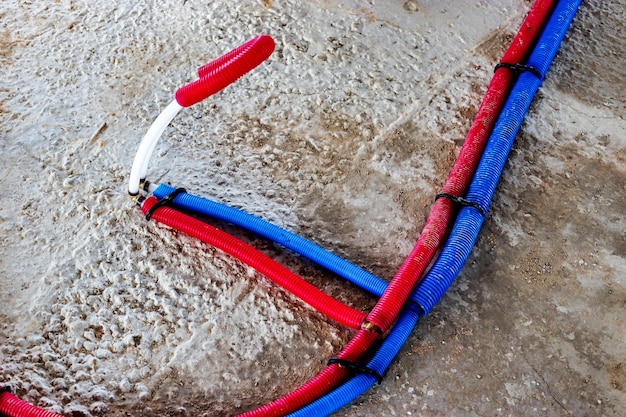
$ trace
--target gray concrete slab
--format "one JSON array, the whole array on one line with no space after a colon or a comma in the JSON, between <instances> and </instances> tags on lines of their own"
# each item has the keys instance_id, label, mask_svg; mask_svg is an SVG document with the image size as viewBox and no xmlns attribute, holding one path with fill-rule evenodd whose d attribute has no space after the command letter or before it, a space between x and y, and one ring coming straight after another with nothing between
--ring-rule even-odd
<instances>
[{"instance_id":1,"label":"gray concrete slab","mask_svg":"<svg viewBox=\"0 0 626 417\"><path fill-rule=\"evenodd\" d=\"M450 168L498 60L530 6L530 2L341 1L176 1L118 4L103 1L9 2L0 4L0 115L3 188L0 220L0 384L9 383L21 398L68 416L230 415L264 404L308 381L354 333L339 327L228 256L169 229L145 221L126 196L126 182L135 149L149 125L179 86L193 79L195 68L261 32L274 36L278 47L266 64L210 100L183 112L165 133L150 167L149 179L166 182L235 205L303 235L389 280L416 240L434 198ZM624 327L626 300L626 145L624 0L584 2L517 138L488 217L468 264L439 305L419 324L382 382L336 415L349 417L379 415L418 416L626 416L626 350ZM304 261L248 234L233 231L334 295L358 308L370 309L375 300Z\"/></svg>"}]
</instances>

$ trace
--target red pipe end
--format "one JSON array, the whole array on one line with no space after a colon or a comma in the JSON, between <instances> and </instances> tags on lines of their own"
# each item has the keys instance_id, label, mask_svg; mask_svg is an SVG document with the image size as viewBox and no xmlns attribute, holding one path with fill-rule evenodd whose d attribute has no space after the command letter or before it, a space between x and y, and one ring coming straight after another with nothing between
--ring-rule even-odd
<instances>
[{"instance_id":1,"label":"red pipe end","mask_svg":"<svg viewBox=\"0 0 626 417\"><path fill-rule=\"evenodd\" d=\"M0 391L0 415L8 417L62 417L61 415L42 409L21 400L12 394L8 391Z\"/></svg>"},{"instance_id":2,"label":"red pipe end","mask_svg":"<svg viewBox=\"0 0 626 417\"><path fill-rule=\"evenodd\" d=\"M199 79L179 89L175 96L177 103L184 107L188 107L199 102L220 91L259 65L269 57L274 50L275 46L274 40L269 35L259 35L230 52L198 69Z\"/></svg>"}]
</instances>

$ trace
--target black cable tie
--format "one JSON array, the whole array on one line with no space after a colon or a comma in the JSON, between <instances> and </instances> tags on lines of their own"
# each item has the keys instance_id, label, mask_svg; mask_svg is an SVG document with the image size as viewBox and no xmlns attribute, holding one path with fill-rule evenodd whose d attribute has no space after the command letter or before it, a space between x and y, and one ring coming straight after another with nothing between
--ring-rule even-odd
<instances>
[{"instance_id":1,"label":"black cable tie","mask_svg":"<svg viewBox=\"0 0 626 417\"><path fill-rule=\"evenodd\" d=\"M540 80L544 79L543 78L539 70L532 66L520 64L514 64L502 62L495 65L494 72L500 68L504 68L508 69L517 76L523 72L529 72L536 76Z\"/></svg>"},{"instance_id":2,"label":"black cable tie","mask_svg":"<svg viewBox=\"0 0 626 417\"><path fill-rule=\"evenodd\" d=\"M476 209L480 213L482 217L485 217L485 213L481 206L477 203L468 200L462 197L456 196L446 193L440 193L435 196L435 201L441 198L446 198L450 200L454 203L460 206L465 207L471 207Z\"/></svg>"},{"instance_id":3,"label":"black cable tie","mask_svg":"<svg viewBox=\"0 0 626 417\"><path fill-rule=\"evenodd\" d=\"M176 196L182 193L186 193L186 190L183 188L177 188L171 193L157 202L147 211L146 216L146 220L149 221L156 210L164 206L170 206Z\"/></svg>"},{"instance_id":4,"label":"black cable tie","mask_svg":"<svg viewBox=\"0 0 626 417\"><path fill-rule=\"evenodd\" d=\"M366 366L361 365L357 363L351 362L345 359L335 357L328 360L327 365L336 364L343 367L348 369L352 372L358 374L366 374L371 376L375 378L378 384L381 384L383 377L379 372Z\"/></svg>"},{"instance_id":5,"label":"black cable tie","mask_svg":"<svg viewBox=\"0 0 626 417\"><path fill-rule=\"evenodd\" d=\"M0 394L7 392L12 394L12 389L8 386L0 386Z\"/></svg>"}]
</instances>

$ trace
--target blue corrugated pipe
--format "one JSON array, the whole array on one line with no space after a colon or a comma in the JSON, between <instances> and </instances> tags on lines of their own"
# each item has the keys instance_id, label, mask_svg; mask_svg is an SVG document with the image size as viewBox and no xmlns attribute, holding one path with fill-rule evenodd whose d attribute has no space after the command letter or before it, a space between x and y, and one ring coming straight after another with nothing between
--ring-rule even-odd
<instances>
[{"instance_id":1,"label":"blue corrugated pipe","mask_svg":"<svg viewBox=\"0 0 626 417\"><path fill-rule=\"evenodd\" d=\"M387 282L340 257L329 252L300 236L285 230L269 222L238 209L210 200L186 193L179 193L173 200L174 206L228 222L246 229L271 240L309 259L366 290L378 296L382 295L387 285ZM171 194L176 189L162 183L154 190L153 195L160 200Z\"/></svg>"},{"instance_id":2,"label":"blue corrugated pipe","mask_svg":"<svg viewBox=\"0 0 626 417\"><path fill-rule=\"evenodd\" d=\"M526 65L536 68L541 75L541 79L529 72L522 73L514 87L493 130L466 196L468 200L479 204L485 213L488 209L501 173L519 128L535 94L545 75L580 4L580 0L568 0L559 2ZM368 362L367 367L382 375L409 335L412 328L417 322L419 315L426 315L444 294L460 271L466 261L475 242L484 219L482 215L473 207L466 207L460 210L449 238L437 260L414 293L412 299L416 299L419 307L409 301L398 321L373 358ZM376 382L376 378L368 374L362 374L354 377L337 389L298 411L289 415L290 417L325 416L348 404L363 393Z\"/></svg>"}]
</instances>

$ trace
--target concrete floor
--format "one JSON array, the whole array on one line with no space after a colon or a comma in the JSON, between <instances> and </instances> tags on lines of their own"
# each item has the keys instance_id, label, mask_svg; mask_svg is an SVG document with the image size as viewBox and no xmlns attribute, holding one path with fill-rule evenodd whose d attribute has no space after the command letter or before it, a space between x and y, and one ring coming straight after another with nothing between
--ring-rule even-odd
<instances>
[{"instance_id":1,"label":"concrete floor","mask_svg":"<svg viewBox=\"0 0 626 417\"><path fill-rule=\"evenodd\" d=\"M309 380L351 336L226 256L140 219L124 194L126 175L140 137L176 88L191 78L194 66L262 31L276 37L277 50L267 65L216 99L180 116L155 155L155 176L235 204L302 234L388 279L416 240L428 210L453 161L496 62L531 4L505 0L497 7L481 2L330 1L164 2L157 5L116 6L97 0L81 3L65 0L46 5L9 1L0 5L0 15L7 23L0 33L2 172L6 187L1 212L0 303L11 308L0 309L0 383L9 382L23 399L68 415L229 415L267 402ZM478 242L466 267L439 305L420 322L383 381L336 415L341 416L626 416L626 80L626 1L588 0L580 10L518 136ZM370 308L373 300L264 241L244 236L319 285L357 307ZM157 334L152 341L116 348L115 340L132 334ZM121 307L102 295L107 285L129 291ZM143 307L142 289L177 317L171 320L156 307ZM88 318L69 319L70 312L88 308ZM209 335L195 330L210 322Z\"/></svg>"}]
</instances>

